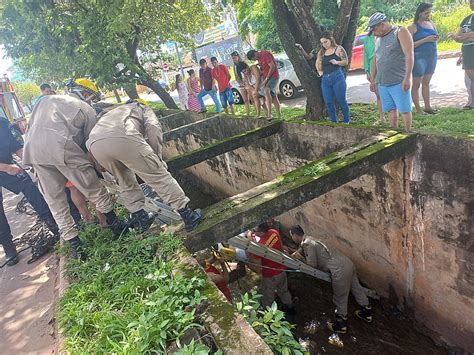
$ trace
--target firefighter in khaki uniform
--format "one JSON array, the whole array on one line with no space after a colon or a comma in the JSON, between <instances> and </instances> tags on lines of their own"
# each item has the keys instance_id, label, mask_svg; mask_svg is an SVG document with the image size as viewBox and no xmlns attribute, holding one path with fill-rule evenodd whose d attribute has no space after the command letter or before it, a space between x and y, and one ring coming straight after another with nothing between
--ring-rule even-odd
<instances>
[{"instance_id":1,"label":"firefighter in khaki uniform","mask_svg":"<svg viewBox=\"0 0 474 355\"><path fill-rule=\"evenodd\" d=\"M96 122L96 113L89 103L100 93L93 82L87 79L77 79L68 83L70 95L53 95L45 96L35 107L29 121L29 128L26 135L23 159L23 163L33 167L38 178L40 189L60 229L61 236L70 243L73 256L85 259L85 254L81 250L81 242L78 236L78 230L71 216L64 188L68 179L89 200L95 204L97 209L106 215L107 223L114 233L118 235L126 228L126 224L117 217L113 210L113 204L110 196L99 180L95 170L85 151L85 142L88 138L89 134Z\"/></svg>"},{"instance_id":2,"label":"firefighter in khaki uniform","mask_svg":"<svg viewBox=\"0 0 474 355\"><path fill-rule=\"evenodd\" d=\"M177 182L167 170L167 165L162 159L163 138L161 125L152 109L143 100L137 99L116 108L103 115L91 132L86 144L96 161L116 178L125 207L132 213L132 220L138 224L141 230L147 230L152 221L143 209L145 202L145 197L137 181L135 174L154 189L163 200L167 204L177 211L185 222L186 231L192 231L202 219L203 215L200 210L191 210L188 206L189 199Z\"/></svg>"},{"instance_id":3,"label":"firefighter in khaki uniform","mask_svg":"<svg viewBox=\"0 0 474 355\"><path fill-rule=\"evenodd\" d=\"M368 299L366 290L360 285L354 265L350 259L336 251L332 251L323 243L305 235L303 229L298 225L293 225L290 229L290 234L294 242L301 248L292 255L303 259L308 265L317 269L331 273L333 293L333 302L336 306L335 317L335 322L328 324L329 329L335 332L342 333L347 333L347 306L349 293L352 292L356 301L362 308L356 311L356 315L367 322L372 322L372 310Z\"/></svg>"}]
</instances>

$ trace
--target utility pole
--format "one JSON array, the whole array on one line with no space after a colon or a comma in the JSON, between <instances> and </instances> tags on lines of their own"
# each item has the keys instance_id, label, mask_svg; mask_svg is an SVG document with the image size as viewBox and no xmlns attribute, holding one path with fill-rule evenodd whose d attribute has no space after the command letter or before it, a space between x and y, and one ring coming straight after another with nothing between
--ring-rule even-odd
<instances>
[{"instance_id":1,"label":"utility pole","mask_svg":"<svg viewBox=\"0 0 474 355\"><path fill-rule=\"evenodd\" d=\"M180 69L182 78L184 80L185 77L181 58L178 47L177 42L174 42L175 46L175 48L177 56Z\"/></svg>"}]
</instances>

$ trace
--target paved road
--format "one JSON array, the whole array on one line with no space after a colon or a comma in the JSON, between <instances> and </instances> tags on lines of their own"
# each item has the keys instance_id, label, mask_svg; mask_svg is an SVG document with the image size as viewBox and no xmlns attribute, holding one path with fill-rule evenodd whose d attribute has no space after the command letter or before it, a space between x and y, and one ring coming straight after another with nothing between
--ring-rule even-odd
<instances>
[{"instance_id":1,"label":"paved road","mask_svg":"<svg viewBox=\"0 0 474 355\"><path fill-rule=\"evenodd\" d=\"M439 59L436 71L432 79L431 86L432 104L436 107L461 107L465 105L467 101L467 95L464 83L464 71L456 65L457 58ZM375 102L375 98L374 94L370 92L368 83L365 75L363 71L356 71L350 73L347 80L348 86L348 101L351 103L370 103ZM305 107L306 99L304 92L300 92L293 100L282 100L283 106L298 107ZM140 96L147 101L155 101L160 102L159 98L154 94ZM178 97L176 92L170 93L178 104ZM212 99L207 99L205 104L212 104Z\"/></svg>"},{"instance_id":2,"label":"paved road","mask_svg":"<svg viewBox=\"0 0 474 355\"><path fill-rule=\"evenodd\" d=\"M26 264L32 255L29 250L20 254L20 261L16 266L0 268L0 334L1 354L51 354L56 353L55 325L54 320L55 314L54 309L57 296L57 281L58 259L54 254L50 254L31 264ZM3 190L3 202L6 214L14 237L19 237L34 224L34 218L24 214L20 215L15 212L15 208L20 197ZM4 250L0 246L0 265L4 262Z\"/></svg>"}]
</instances>

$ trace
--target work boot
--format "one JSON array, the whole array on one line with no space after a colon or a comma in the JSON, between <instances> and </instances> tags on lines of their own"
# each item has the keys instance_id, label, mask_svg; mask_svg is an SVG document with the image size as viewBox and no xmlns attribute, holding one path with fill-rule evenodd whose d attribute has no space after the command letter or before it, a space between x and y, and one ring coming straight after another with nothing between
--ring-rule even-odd
<instances>
[{"instance_id":1,"label":"work boot","mask_svg":"<svg viewBox=\"0 0 474 355\"><path fill-rule=\"evenodd\" d=\"M44 219L43 221L48 227L48 228L55 236L59 236L59 230L58 226L56 222L52 216L49 217Z\"/></svg>"},{"instance_id":2,"label":"work boot","mask_svg":"<svg viewBox=\"0 0 474 355\"><path fill-rule=\"evenodd\" d=\"M328 328L332 331L336 333L340 333L343 334L347 333L347 317L342 316L336 313L335 318L335 322L333 323L328 323Z\"/></svg>"},{"instance_id":3,"label":"work boot","mask_svg":"<svg viewBox=\"0 0 474 355\"><path fill-rule=\"evenodd\" d=\"M154 220L154 215L153 213L149 213L142 209L141 210L133 213L131 215L129 226L134 228L138 227L139 232L142 233L149 229L152 224L153 224Z\"/></svg>"},{"instance_id":4,"label":"work boot","mask_svg":"<svg viewBox=\"0 0 474 355\"><path fill-rule=\"evenodd\" d=\"M78 236L75 237L69 240L71 250L71 254L73 258L78 259L82 261L86 261L87 256L83 249L82 243Z\"/></svg>"},{"instance_id":5,"label":"work boot","mask_svg":"<svg viewBox=\"0 0 474 355\"><path fill-rule=\"evenodd\" d=\"M187 232L189 232L195 229L204 217L203 213L200 209L192 210L187 206L186 207L181 209L177 211L179 213L183 220L185 224L185 228Z\"/></svg>"},{"instance_id":6,"label":"work boot","mask_svg":"<svg viewBox=\"0 0 474 355\"><path fill-rule=\"evenodd\" d=\"M370 306L366 306L368 307L361 306L361 308L360 309L355 311L355 315L361 319L369 323L371 323L373 319L372 318L372 307Z\"/></svg>"},{"instance_id":7,"label":"work boot","mask_svg":"<svg viewBox=\"0 0 474 355\"><path fill-rule=\"evenodd\" d=\"M14 244L11 240L4 242L3 246L5 254L6 264L8 266L12 266L18 263L19 261L18 253Z\"/></svg>"},{"instance_id":8,"label":"work boot","mask_svg":"<svg viewBox=\"0 0 474 355\"><path fill-rule=\"evenodd\" d=\"M295 323L296 315L296 310L293 305L291 306L289 306L284 304L281 306L281 310L285 313L285 317L287 321L291 323Z\"/></svg>"},{"instance_id":9,"label":"work boot","mask_svg":"<svg viewBox=\"0 0 474 355\"><path fill-rule=\"evenodd\" d=\"M126 234L127 231L129 226L126 222L119 219L113 210L105 214L108 226L111 230L113 233L115 237L119 237L123 234Z\"/></svg>"}]
</instances>

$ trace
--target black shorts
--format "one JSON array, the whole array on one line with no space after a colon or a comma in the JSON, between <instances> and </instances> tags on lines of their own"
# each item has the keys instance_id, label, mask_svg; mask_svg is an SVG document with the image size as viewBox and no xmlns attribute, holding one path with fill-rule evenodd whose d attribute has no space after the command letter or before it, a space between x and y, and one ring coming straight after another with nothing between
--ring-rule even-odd
<instances>
[{"instance_id":1,"label":"black shorts","mask_svg":"<svg viewBox=\"0 0 474 355\"><path fill-rule=\"evenodd\" d=\"M463 65L463 69L468 70L470 70L474 69L474 44L469 44L471 45L466 45L462 46Z\"/></svg>"}]
</instances>

